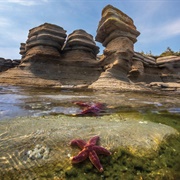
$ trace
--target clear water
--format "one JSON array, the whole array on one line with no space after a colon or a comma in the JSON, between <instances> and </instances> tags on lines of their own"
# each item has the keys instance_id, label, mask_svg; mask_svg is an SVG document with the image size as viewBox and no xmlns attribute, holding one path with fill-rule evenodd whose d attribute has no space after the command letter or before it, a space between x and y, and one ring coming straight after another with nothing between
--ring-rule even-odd
<instances>
[{"instance_id":1,"label":"clear water","mask_svg":"<svg viewBox=\"0 0 180 180\"><path fill-rule=\"evenodd\" d=\"M9 119L16 117L23 116L39 116L53 114L69 114L67 115L75 114L81 111L80 107L76 106L73 102L78 101L93 102L97 102L106 103L107 107L104 113L123 112L137 112L142 114L146 111L150 111L153 113L160 113L165 110L171 114L180 114L180 95L176 95L170 94L171 95L163 94L138 93L128 92L108 92L104 93L100 92L85 92L65 90L43 89L24 88L11 86L7 87L0 87L0 120Z\"/></svg>"},{"instance_id":2,"label":"clear water","mask_svg":"<svg viewBox=\"0 0 180 180\"><path fill-rule=\"evenodd\" d=\"M4 87L0 87L0 150L6 153L0 157L0 165L3 170L0 169L0 174L6 171L5 175L0 177L12 179L16 179L8 168L11 167L16 170L14 173L19 174L18 169L22 175L17 178L22 179L29 179L39 177L46 179L55 179L61 176L62 171L60 162L51 162L44 167L38 165L34 167L33 162L26 162L25 156L24 152L34 149L33 145L37 143L44 143L49 146L53 146L53 152L58 154L61 152L63 155L63 149L60 149L61 145L56 142L52 139L48 139L48 137L41 139L44 132L43 127L48 126L56 121L47 121L47 116L55 116L64 114L68 116L81 112L82 108L74 104L75 101L94 102L100 102L106 104L106 108L99 116L114 114L123 119L128 118L140 120L144 123L147 121L151 121L164 124L171 126L180 131L180 95L171 93L151 93L143 92L139 93L129 92L113 92L81 91L46 89L40 89L16 87L12 86ZM72 169L66 171L68 179L77 179L81 178L78 174L82 174L83 178L98 179L103 179L103 177L110 177L111 172L116 180L117 178L126 179L131 179L135 177L138 179L146 178L153 179L173 179L180 176L177 174L177 170L180 166L178 163L178 154L180 154L180 143L179 139L169 143L171 144L160 149L161 156L156 157L153 159L140 159L132 156L125 152L124 155L119 157L113 156L113 158L119 158L119 165L115 159L108 160L115 166L108 166L108 162L104 162L107 166L109 170L104 172L104 174L98 174L93 167L86 163L82 163L79 168L75 166L75 171ZM22 127L19 129L19 124L23 119L17 120L11 127L11 123L16 118L25 116L34 117L45 117L45 121L42 120L38 126L40 129L27 135L26 129ZM53 127L52 132L58 132L58 128ZM168 166L171 166L171 172L166 171ZM18 168L24 166L24 173ZM10 132L11 128L20 132ZM86 178L84 171L89 174ZM69 151L68 145L65 150ZM176 165L173 170L173 164ZM85 121L84 117L81 121ZM60 154L56 159L60 158ZM117 174L120 170L120 175ZM137 169L135 168L138 163ZM33 125L32 121L31 128Z\"/></svg>"}]
</instances>

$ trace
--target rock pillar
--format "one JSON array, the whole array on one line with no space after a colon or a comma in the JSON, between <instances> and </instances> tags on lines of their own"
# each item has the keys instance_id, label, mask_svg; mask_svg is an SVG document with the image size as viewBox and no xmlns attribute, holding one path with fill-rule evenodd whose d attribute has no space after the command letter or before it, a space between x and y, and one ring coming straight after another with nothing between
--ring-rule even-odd
<instances>
[{"instance_id":1,"label":"rock pillar","mask_svg":"<svg viewBox=\"0 0 180 180\"><path fill-rule=\"evenodd\" d=\"M25 46L26 44L25 43L21 43L20 46L20 50L19 54L23 55L22 56L21 58L23 59L25 57L26 49L25 51Z\"/></svg>"},{"instance_id":2,"label":"rock pillar","mask_svg":"<svg viewBox=\"0 0 180 180\"><path fill-rule=\"evenodd\" d=\"M104 57L102 61L102 66L104 67L104 71L106 71L101 74L101 78L107 77L106 78L112 77L116 79L120 80L124 82L129 82L129 79L127 77L128 72L131 70L132 60L132 59L134 52L134 44L137 40L136 41L137 35L138 37L140 33L137 31L132 19L118 9L110 5L108 5L103 9L102 13L102 17L99 23L98 29L97 30L96 41L101 42L105 48L104 53Z\"/></svg>"}]
</instances>

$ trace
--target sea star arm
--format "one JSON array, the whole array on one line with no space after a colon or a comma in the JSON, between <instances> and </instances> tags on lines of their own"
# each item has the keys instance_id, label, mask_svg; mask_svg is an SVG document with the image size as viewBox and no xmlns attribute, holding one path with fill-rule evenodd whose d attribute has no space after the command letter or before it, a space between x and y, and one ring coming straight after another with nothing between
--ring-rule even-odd
<instances>
[{"instance_id":1,"label":"sea star arm","mask_svg":"<svg viewBox=\"0 0 180 180\"><path fill-rule=\"evenodd\" d=\"M82 150L78 155L70 158L73 164L81 162L85 160L86 159L87 159L89 152L86 150Z\"/></svg>"},{"instance_id":2,"label":"sea star arm","mask_svg":"<svg viewBox=\"0 0 180 180\"><path fill-rule=\"evenodd\" d=\"M100 146L93 146L93 150L98 154L109 155L111 155L111 152L104 148Z\"/></svg>"},{"instance_id":3,"label":"sea star arm","mask_svg":"<svg viewBox=\"0 0 180 180\"><path fill-rule=\"evenodd\" d=\"M86 144L87 143L83 140L79 139L77 140L72 140L70 143L70 145L75 146L77 146L81 149L83 149Z\"/></svg>"},{"instance_id":4,"label":"sea star arm","mask_svg":"<svg viewBox=\"0 0 180 180\"><path fill-rule=\"evenodd\" d=\"M83 109L80 113L80 114L84 114L93 113L92 110L92 108L91 107L87 107Z\"/></svg>"},{"instance_id":5,"label":"sea star arm","mask_svg":"<svg viewBox=\"0 0 180 180\"><path fill-rule=\"evenodd\" d=\"M103 172L103 168L97 155L95 151L91 151L90 153L89 151L89 158L93 165L97 168L99 172Z\"/></svg>"},{"instance_id":6,"label":"sea star arm","mask_svg":"<svg viewBox=\"0 0 180 180\"><path fill-rule=\"evenodd\" d=\"M99 139L99 136L95 136L91 138L88 142L88 144L95 145Z\"/></svg>"},{"instance_id":7,"label":"sea star arm","mask_svg":"<svg viewBox=\"0 0 180 180\"><path fill-rule=\"evenodd\" d=\"M78 101L79 102L74 102L74 104L75 104L82 107L90 107L89 103Z\"/></svg>"}]
</instances>

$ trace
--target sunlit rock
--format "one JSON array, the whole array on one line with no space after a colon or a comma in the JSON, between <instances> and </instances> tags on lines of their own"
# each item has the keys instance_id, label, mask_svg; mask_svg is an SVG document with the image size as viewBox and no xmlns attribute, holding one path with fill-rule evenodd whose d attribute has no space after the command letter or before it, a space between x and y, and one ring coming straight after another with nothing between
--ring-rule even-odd
<instances>
[{"instance_id":1,"label":"sunlit rock","mask_svg":"<svg viewBox=\"0 0 180 180\"><path fill-rule=\"evenodd\" d=\"M69 34L66 42L63 49L64 57L66 57L70 55L68 54L72 54L72 59L76 59L80 57L76 57L76 55L73 56L73 54L75 54L80 53L82 56L82 52L84 52L84 58L88 58L88 57L96 59L96 57L99 52L99 47L97 46L96 45L95 41L93 40L93 36L89 34L85 31L81 29L73 31L71 34Z\"/></svg>"},{"instance_id":2,"label":"sunlit rock","mask_svg":"<svg viewBox=\"0 0 180 180\"><path fill-rule=\"evenodd\" d=\"M104 86L125 87L130 82L127 75L131 69L132 62L132 58L134 53L134 44L138 35L140 34L136 29L132 19L124 13L118 9L108 4L102 11L102 17L99 23L97 31L96 40L100 42L105 46L104 55L101 61L103 68L104 66L104 71L96 82L92 84L92 87L100 88Z\"/></svg>"},{"instance_id":3,"label":"sunlit rock","mask_svg":"<svg viewBox=\"0 0 180 180\"><path fill-rule=\"evenodd\" d=\"M44 24L29 30L29 33L28 38L25 45L25 56L23 60L24 61L30 57L34 55L44 55L48 56L49 55L53 57L54 56L55 56L59 57L61 49L65 41L66 37L66 31L61 27L53 24L45 23Z\"/></svg>"}]
</instances>

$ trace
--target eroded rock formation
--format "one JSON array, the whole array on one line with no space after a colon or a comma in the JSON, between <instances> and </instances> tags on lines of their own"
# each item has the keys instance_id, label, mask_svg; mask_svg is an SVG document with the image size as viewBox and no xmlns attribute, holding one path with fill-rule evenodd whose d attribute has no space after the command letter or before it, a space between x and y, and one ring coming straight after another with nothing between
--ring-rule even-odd
<instances>
[{"instance_id":1,"label":"eroded rock formation","mask_svg":"<svg viewBox=\"0 0 180 180\"><path fill-rule=\"evenodd\" d=\"M105 48L102 56L97 56L100 47L97 47L92 35L81 29L73 31L67 38L66 31L61 27L53 24L45 23L37 27L30 29L26 43L21 43L20 48L20 53L22 57L20 65L17 67L9 69L11 66L3 64L10 64L10 61L5 61L2 57L0 60L0 68L7 71L0 74L0 83L29 86L68 88L85 88L101 89L132 90L145 90L149 87L169 87L173 86L177 89L180 89L179 85L180 79L180 57L175 56L155 58L153 57L149 57L140 53L134 52L134 45L140 33L137 30L132 19L128 16L118 9L108 4L102 11L102 16L97 29L96 41L100 42ZM171 83L171 85L163 84L161 83Z\"/></svg>"},{"instance_id":2,"label":"eroded rock formation","mask_svg":"<svg viewBox=\"0 0 180 180\"><path fill-rule=\"evenodd\" d=\"M165 90L176 90L180 89L180 57L178 56L173 56L159 57L155 59L155 58L135 52L134 56L133 57L133 62L131 71L129 73L128 77L134 82L145 82L146 84L150 84L151 87L159 88Z\"/></svg>"},{"instance_id":3,"label":"eroded rock formation","mask_svg":"<svg viewBox=\"0 0 180 180\"><path fill-rule=\"evenodd\" d=\"M15 67L19 65L20 64L20 60L14 60L8 59L0 58L0 72L2 72Z\"/></svg>"},{"instance_id":4,"label":"eroded rock formation","mask_svg":"<svg viewBox=\"0 0 180 180\"><path fill-rule=\"evenodd\" d=\"M93 36L89 34L85 31L81 29L77 30L76 30L70 34L68 36L66 43L63 48L63 54L65 58L68 57L68 59L74 60L72 59L78 60L76 59L80 57L78 56L82 56L85 58L91 58L96 59L96 57L99 52L99 47L97 47L94 40L93 41Z\"/></svg>"},{"instance_id":5,"label":"eroded rock formation","mask_svg":"<svg viewBox=\"0 0 180 180\"><path fill-rule=\"evenodd\" d=\"M22 55L21 64L16 69L10 70L5 73L1 75L1 82L4 83L16 84L17 85L48 87L60 87L60 88L80 86L81 87L86 87L93 82L99 77L100 72L101 72L96 59L96 56L99 51L99 47L97 47L93 38L90 34L83 30L77 30L70 34L66 41L66 32L63 28L56 25L46 23L41 25L30 30L26 43L21 43L20 50L20 54Z\"/></svg>"},{"instance_id":6,"label":"eroded rock formation","mask_svg":"<svg viewBox=\"0 0 180 180\"><path fill-rule=\"evenodd\" d=\"M99 25L97 31L96 40L100 42L105 46L104 55L101 61L103 66L104 70L100 77L92 86L93 87L113 86L118 84L119 83L129 83L129 78L128 80L127 75L131 69L132 62L132 58L134 53L134 49L133 45L136 41L137 36L140 34L136 29L132 19L118 9L110 5L108 5L103 9L102 13L102 17L99 23Z\"/></svg>"},{"instance_id":7,"label":"eroded rock formation","mask_svg":"<svg viewBox=\"0 0 180 180\"><path fill-rule=\"evenodd\" d=\"M62 27L55 25L47 23L45 23L41 25L30 30L29 31L28 39L27 40L25 46L25 55L24 55L24 51L22 52L20 51L25 57L22 59L24 61L35 55L41 55L59 57L61 49L65 41L67 34L66 36L66 32ZM21 44L21 46L20 50L22 49L23 51L23 44Z\"/></svg>"}]
</instances>

